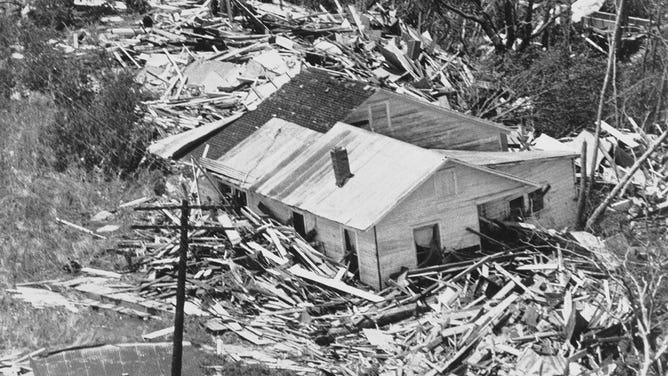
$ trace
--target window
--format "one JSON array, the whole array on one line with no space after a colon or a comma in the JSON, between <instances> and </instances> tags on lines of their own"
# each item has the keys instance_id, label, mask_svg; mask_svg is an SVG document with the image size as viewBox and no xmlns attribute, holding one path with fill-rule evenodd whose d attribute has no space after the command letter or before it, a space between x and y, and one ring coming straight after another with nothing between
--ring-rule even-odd
<instances>
[{"instance_id":1,"label":"window","mask_svg":"<svg viewBox=\"0 0 668 376\"><path fill-rule=\"evenodd\" d=\"M245 192L241 190L236 190L235 192L234 201L237 207L242 207L247 206L248 202L247 201L247 196Z\"/></svg>"},{"instance_id":2,"label":"window","mask_svg":"<svg viewBox=\"0 0 668 376\"><path fill-rule=\"evenodd\" d=\"M437 263L440 258L441 243L440 242L440 233L438 224L433 224L416 228L413 231L413 236L416 248L418 267Z\"/></svg>"},{"instance_id":3,"label":"window","mask_svg":"<svg viewBox=\"0 0 668 376\"><path fill-rule=\"evenodd\" d=\"M534 213L538 212L544 208L544 194L542 190L539 190L532 192L528 195L530 207L529 208L530 213Z\"/></svg>"},{"instance_id":4,"label":"window","mask_svg":"<svg viewBox=\"0 0 668 376\"><path fill-rule=\"evenodd\" d=\"M357 244L356 233L346 229L343 229L343 235L344 249L346 253L356 253L357 248Z\"/></svg>"},{"instance_id":5,"label":"window","mask_svg":"<svg viewBox=\"0 0 668 376\"><path fill-rule=\"evenodd\" d=\"M440 175L441 176L440 183L442 195L447 196L456 195L458 192L457 186L457 182L454 168L450 168L441 172Z\"/></svg>"},{"instance_id":6,"label":"window","mask_svg":"<svg viewBox=\"0 0 668 376\"><path fill-rule=\"evenodd\" d=\"M391 120L389 106L389 104L386 100L385 102L374 104L369 106L369 124L370 130L375 132L377 129L386 128L391 131Z\"/></svg>"},{"instance_id":7,"label":"window","mask_svg":"<svg viewBox=\"0 0 668 376\"><path fill-rule=\"evenodd\" d=\"M524 213L524 198L525 197L521 196L515 199L514 199L509 202L511 219L515 220L515 219L524 217L523 211Z\"/></svg>"},{"instance_id":8,"label":"window","mask_svg":"<svg viewBox=\"0 0 668 376\"><path fill-rule=\"evenodd\" d=\"M292 218L293 226L295 230L299 235L304 236L306 235L306 230L304 217L302 214L295 212L292 213Z\"/></svg>"},{"instance_id":9,"label":"window","mask_svg":"<svg viewBox=\"0 0 668 376\"><path fill-rule=\"evenodd\" d=\"M344 255L343 260L344 264L348 266L348 271L354 274L359 278L359 264L357 252L357 234L353 231L343 229L343 235Z\"/></svg>"},{"instance_id":10,"label":"window","mask_svg":"<svg viewBox=\"0 0 668 376\"><path fill-rule=\"evenodd\" d=\"M219 181L218 188L222 194L230 195L232 192L232 188L228 185L224 183L220 182Z\"/></svg>"}]
</instances>

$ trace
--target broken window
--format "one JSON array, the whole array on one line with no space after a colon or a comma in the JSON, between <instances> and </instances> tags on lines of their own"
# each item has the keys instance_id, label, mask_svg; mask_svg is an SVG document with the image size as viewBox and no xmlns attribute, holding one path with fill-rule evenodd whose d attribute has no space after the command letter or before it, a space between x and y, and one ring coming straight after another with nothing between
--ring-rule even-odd
<instances>
[{"instance_id":1,"label":"broken window","mask_svg":"<svg viewBox=\"0 0 668 376\"><path fill-rule=\"evenodd\" d=\"M437 263L440 258L440 251L441 249L439 228L438 223L426 226L420 227L413 230L413 235L416 248L418 267Z\"/></svg>"},{"instance_id":2,"label":"broken window","mask_svg":"<svg viewBox=\"0 0 668 376\"><path fill-rule=\"evenodd\" d=\"M227 184L220 182L218 184L218 188L222 194L230 195L232 192L232 188Z\"/></svg>"},{"instance_id":3,"label":"broken window","mask_svg":"<svg viewBox=\"0 0 668 376\"><path fill-rule=\"evenodd\" d=\"M522 218L524 215L524 198L525 197L521 196L515 199L514 199L509 202L510 210L510 215L513 220L517 219L518 218Z\"/></svg>"},{"instance_id":4,"label":"broken window","mask_svg":"<svg viewBox=\"0 0 668 376\"><path fill-rule=\"evenodd\" d=\"M235 192L234 201L237 207L243 207L248 205L247 198L247 196L245 192L241 190L236 190Z\"/></svg>"},{"instance_id":5,"label":"broken window","mask_svg":"<svg viewBox=\"0 0 668 376\"><path fill-rule=\"evenodd\" d=\"M369 106L369 126L371 131L375 131L375 129L386 128L391 130L391 123L389 106L388 102L381 102L383 103L374 104Z\"/></svg>"},{"instance_id":6,"label":"broken window","mask_svg":"<svg viewBox=\"0 0 668 376\"><path fill-rule=\"evenodd\" d=\"M348 269L352 274L358 275L359 269L358 259L357 252L357 236L355 232L345 229L343 229L344 254L344 263L348 265Z\"/></svg>"},{"instance_id":7,"label":"broken window","mask_svg":"<svg viewBox=\"0 0 668 376\"><path fill-rule=\"evenodd\" d=\"M529 202L530 206L529 209L531 213L535 213L538 212L544 208L544 194L542 190L538 190L528 194Z\"/></svg>"},{"instance_id":8,"label":"broken window","mask_svg":"<svg viewBox=\"0 0 668 376\"><path fill-rule=\"evenodd\" d=\"M344 244L344 248L346 252L355 252L357 247L356 245L357 241L355 233L344 228L343 232Z\"/></svg>"},{"instance_id":9,"label":"broken window","mask_svg":"<svg viewBox=\"0 0 668 376\"><path fill-rule=\"evenodd\" d=\"M292 220L293 226L296 232L302 236L306 236L306 229L304 217L301 213L293 212L292 215Z\"/></svg>"}]
</instances>

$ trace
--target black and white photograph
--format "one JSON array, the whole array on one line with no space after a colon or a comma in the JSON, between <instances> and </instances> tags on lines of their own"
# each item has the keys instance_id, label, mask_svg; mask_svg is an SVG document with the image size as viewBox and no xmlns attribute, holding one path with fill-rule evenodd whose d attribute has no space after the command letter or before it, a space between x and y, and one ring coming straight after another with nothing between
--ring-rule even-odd
<instances>
[{"instance_id":1,"label":"black and white photograph","mask_svg":"<svg viewBox=\"0 0 668 376\"><path fill-rule=\"evenodd\" d=\"M668 376L668 1L659 0L0 0L0 376Z\"/></svg>"}]
</instances>

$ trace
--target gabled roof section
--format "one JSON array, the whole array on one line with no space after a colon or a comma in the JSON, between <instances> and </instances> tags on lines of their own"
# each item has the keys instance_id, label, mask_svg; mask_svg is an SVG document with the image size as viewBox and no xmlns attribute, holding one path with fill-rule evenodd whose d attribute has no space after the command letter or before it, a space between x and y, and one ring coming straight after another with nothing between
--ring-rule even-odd
<instances>
[{"instance_id":1,"label":"gabled roof section","mask_svg":"<svg viewBox=\"0 0 668 376\"><path fill-rule=\"evenodd\" d=\"M366 230L376 224L436 172L447 164L456 164L518 182L526 186L540 188L539 184L479 165L447 157L440 152L423 148L343 123L338 123L325 134L320 133L280 119L272 119L257 131L218 160L200 159L203 166L227 181L241 188L278 201L288 206L361 230ZM346 148L352 176L342 187L337 187L330 152L335 147Z\"/></svg>"},{"instance_id":2,"label":"gabled roof section","mask_svg":"<svg viewBox=\"0 0 668 376\"><path fill-rule=\"evenodd\" d=\"M438 152L448 158L452 158L478 166L493 166L511 163L515 163L529 161L557 159L566 158L571 159L577 157L579 154L571 151L531 151L509 152L488 152L474 151L452 150L438 150Z\"/></svg>"},{"instance_id":3,"label":"gabled roof section","mask_svg":"<svg viewBox=\"0 0 668 376\"><path fill-rule=\"evenodd\" d=\"M243 189L247 189L263 177L292 160L307 147L323 134L277 118L273 118L249 137L233 148L217 161L206 158L201 159L203 166Z\"/></svg>"},{"instance_id":4,"label":"gabled roof section","mask_svg":"<svg viewBox=\"0 0 668 376\"><path fill-rule=\"evenodd\" d=\"M450 109L443 107L439 105L415 98L405 94L401 94L385 89L379 89L379 92L381 92L388 96L395 97L405 101L412 102L414 105L422 107L426 110L440 112L443 116L458 122L464 123L468 125L494 129L502 133L510 134L512 130L505 126L488 120L471 115L466 114Z\"/></svg>"},{"instance_id":5,"label":"gabled roof section","mask_svg":"<svg viewBox=\"0 0 668 376\"><path fill-rule=\"evenodd\" d=\"M304 150L292 160L269 173L252 186L251 190L263 196L277 200L285 204L360 230L366 230L383 218L395 205L406 197L444 164L444 157L438 153L342 123L337 123L333 128ZM336 185L330 154L330 150L337 146L346 148L353 176L341 188Z\"/></svg>"},{"instance_id":6,"label":"gabled roof section","mask_svg":"<svg viewBox=\"0 0 668 376\"><path fill-rule=\"evenodd\" d=\"M323 133L328 131L337 121L341 121L352 109L358 106L372 95L376 89L370 88L367 83L356 81L335 76L324 70L313 68L308 68L303 70L291 80L257 106L255 110L249 111L240 118L212 135L189 154L197 158L201 157L206 144L210 145L207 158L217 159L243 141L268 121L275 117L298 124L309 129Z\"/></svg>"},{"instance_id":7,"label":"gabled roof section","mask_svg":"<svg viewBox=\"0 0 668 376\"><path fill-rule=\"evenodd\" d=\"M474 164L460 160L452 158L447 158L447 161L464 166L500 177L518 182L527 186L531 186L535 188L540 188L543 186L538 183L501 171L483 166Z\"/></svg>"}]
</instances>

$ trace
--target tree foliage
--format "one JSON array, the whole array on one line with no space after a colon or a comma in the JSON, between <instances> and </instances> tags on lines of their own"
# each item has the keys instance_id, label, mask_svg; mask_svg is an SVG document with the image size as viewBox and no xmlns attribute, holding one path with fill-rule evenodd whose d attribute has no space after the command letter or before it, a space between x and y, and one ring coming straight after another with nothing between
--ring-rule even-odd
<instances>
[{"instance_id":1,"label":"tree foliage","mask_svg":"<svg viewBox=\"0 0 668 376\"><path fill-rule=\"evenodd\" d=\"M545 51L535 50L531 53L510 55L504 58L501 69L505 72L500 80L509 88L515 97L528 99L525 106L498 119L512 124L525 123L540 132L544 132L554 137L563 137L574 131L592 126L595 119L599 93L605 70L605 61L595 54L586 50L586 46L581 46L581 53L571 53L565 48L556 48Z\"/></svg>"},{"instance_id":2,"label":"tree foliage","mask_svg":"<svg viewBox=\"0 0 668 376\"><path fill-rule=\"evenodd\" d=\"M73 163L81 166L88 170L101 170L107 175L121 174L126 175L136 170L144 156L146 148L153 136L152 128L142 120L141 101L147 99L131 73L109 71L88 82L80 89L76 87L64 87L58 100L61 109L57 113L54 127L45 136L55 153L56 167L63 169Z\"/></svg>"}]
</instances>

